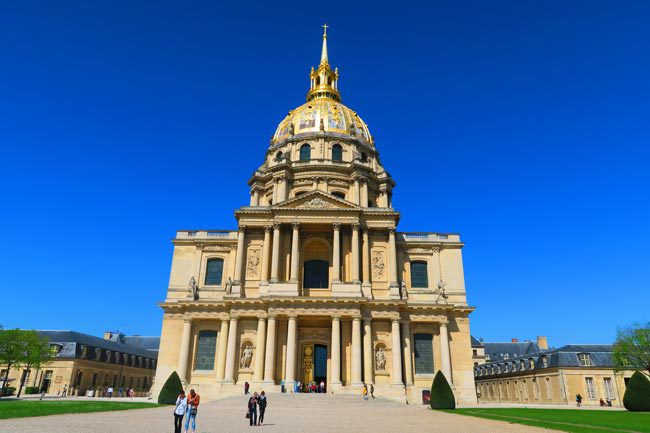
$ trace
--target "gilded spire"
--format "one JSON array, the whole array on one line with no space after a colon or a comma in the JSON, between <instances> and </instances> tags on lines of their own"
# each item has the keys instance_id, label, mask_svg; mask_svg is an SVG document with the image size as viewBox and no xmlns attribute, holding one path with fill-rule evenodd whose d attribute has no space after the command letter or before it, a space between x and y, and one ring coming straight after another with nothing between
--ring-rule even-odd
<instances>
[{"instance_id":1,"label":"gilded spire","mask_svg":"<svg viewBox=\"0 0 650 433\"><path fill-rule=\"evenodd\" d=\"M328 63L327 39L327 28L330 27L326 24L323 25L324 32L322 37L323 39L322 45L321 64Z\"/></svg>"},{"instance_id":2,"label":"gilded spire","mask_svg":"<svg viewBox=\"0 0 650 433\"><path fill-rule=\"evenodd\" d=\"M312 68L310 75L310 89L307 95L308 101L318 98L326 98L340 101L340 95L338 91L338 69L332 70L328 62L327 37L327 33L328 25L324 23L323 27L321 60L317 69Z\"/></svg>"}]
</instances>

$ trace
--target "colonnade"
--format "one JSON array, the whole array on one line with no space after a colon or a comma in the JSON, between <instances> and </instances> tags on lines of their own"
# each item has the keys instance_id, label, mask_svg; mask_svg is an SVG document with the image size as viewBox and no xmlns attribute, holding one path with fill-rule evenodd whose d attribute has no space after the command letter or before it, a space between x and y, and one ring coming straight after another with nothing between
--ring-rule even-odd
<instances>
[{"instance_id":1,"label":"colonnade","mask_svg":"<svg viewBox=\"0 0 650 433\"><path fill-rule=\"evenodd\" d=\"M281 379L290 387L300 373L296 371L298 351L298 315L288 314L287 320L286 359L284 378L275 378L276 367L277 337L276 333L278 318L274 315L258 318L253 369L253 383L273 384ZM350 386L359 386L363 383L374 383L375 357L372 338L372 317L351 316L351 335ZM392 356L391 385L402 386L412 386L414 376L410 335L410 321L393 318L391 322L391 348ZM221 322L219 341L215 365L216 378L217 382L234 384L239 349L238 342L238 317L234 316ZM331 385L341 385L341 316L336 315L331 318L330 370L328 380ZM192 329L192 320L184 318L178 363L178 373L183 383L187 383L189 366ZM440 369L452 384L451 364L447 324L442 321L439 325L439 350L441 361Z\"/></svg>"}]
</instances>

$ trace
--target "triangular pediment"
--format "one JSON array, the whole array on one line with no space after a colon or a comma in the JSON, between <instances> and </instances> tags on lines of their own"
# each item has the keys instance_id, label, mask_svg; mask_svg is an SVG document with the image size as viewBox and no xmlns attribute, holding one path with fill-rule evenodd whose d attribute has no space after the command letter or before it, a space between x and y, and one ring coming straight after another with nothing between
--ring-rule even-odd
<instances>
[{"instance_id":1,"label":"triangular pediment","mask_svg":"<svg viewBox=\"0 0 650 433\"><path fill-rule=\"evenodd\" d=\"M355 204L319 190L314 190L297 197L279 203L273 206L274 209L295 209L318 210L349 209L360 209L360 207Z\"/></svg>"}]
</instances>

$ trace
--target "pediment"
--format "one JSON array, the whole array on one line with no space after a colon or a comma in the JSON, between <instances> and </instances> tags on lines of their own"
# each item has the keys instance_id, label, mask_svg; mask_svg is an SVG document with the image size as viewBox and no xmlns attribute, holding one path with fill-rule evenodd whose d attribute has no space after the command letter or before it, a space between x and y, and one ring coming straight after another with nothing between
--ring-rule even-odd
<instances>
[{"instance_id":1,"label":"pediment","mask_svg":"<svg viewBox=\"0 0 650 433\"><path fill-rule=\"evenodd\" d=\"M315 190L294 198L279 203L273 206L274 209L295 209L318 210L350 209L348 210L359 209L361 208L353 203L352 203L319 190Z\"/></svg>"}]
</instances>

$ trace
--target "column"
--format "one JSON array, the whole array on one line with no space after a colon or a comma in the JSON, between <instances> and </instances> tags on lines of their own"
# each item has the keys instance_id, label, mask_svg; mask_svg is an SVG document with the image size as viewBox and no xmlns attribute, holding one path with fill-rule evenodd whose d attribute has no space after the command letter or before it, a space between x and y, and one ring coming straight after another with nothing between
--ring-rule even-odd
<instances>
[{"instance_id":1,"label":"column","mask_svg":"<svg viewBox=\"0 0 650 433\"><path fill-rule=\"evenodd\" d=\"M237 349L237 334L238 318L234 317L230 319L227 349L226 362L224 378L224 382L234 383L234 377L235 361Z\"/></svg>"},{"instance_id":2,"label":"column","mask_svg":"<svg viewBox=\"0 0 650 433\"><path fill-rule=\"evenodd\" d=\"M287 346L285 384L291 389L293 389L293 384L295 380L296 348L297 328L297 316L289 316L287 336Z\"/></svg>"},{"instance_id":3,"label":"column","mask_svg":"<svg viewBox=\"0 0 650 433\"><path fill-rule=\"evenodd\" d=\"M278 203L283 201L286 200L287 185L287 181L286 177L283 176L278 178L278 192L277 197Z\"/></svg>"},{"instance_id":4,"label":"column","mask_svg":"<svg viewBox=\"0 0 650 433\"><path fill-rule=\"evenodd\" d=\"M291 263L291 270L290 283L298 283L299 257L299 234L300 222L293 222L292 225L293 232L292 237Z\"/></svg>"},{"instance_id":5,"label":"column","mask_svg":"<svg viewBox=\"0 0 650 433\"><path fill-rule=\"evenodd\" d=\"M266 349L264 366L264 382L271 384L274 384L274 379L276 347L276 316L268 316L268 323Z\"/></svg>"},{"instance_id":6,"label":"column","mask_svg":"<svg viewBox=\"0 0 650 433\"><path fill-rule=\"evenodd\" d=\"M390 287L398 287L397 274L397 260L395 232L397 231L392 226L389 230L389 267L390 283Z\"/></svg>"},{"instance_id":7,"label":"column","mask_svg":"<svg viewBox=\"0 0 650 433\"><path fill-rule=\"evenodd\" d=\"M368 207L368 189L367 180L362 178L361 183L361 200L360 205L363 207Z\"/></svg>"},{"instance_id":8,"label":"column","mask_svg":"<svg viewBox=\"0 0 650 433\"><path fill-rule=\"evenodd\" d=\"M273 186L272 203L273 205L277 204L278 200L278 179L273 179Z\"/></svg>"},{"instance_id":9,"label":"column","mask_svg":"<svg viewBox=\"0 0 650 433\"><path fill-rule=\"evenodd\" d=\"M359 275L360 264L359 245L359 224L354 223L356 224L352 224L352 238L351 242L352 258L352 282L356 284L360 284Z\"/></svg>"},{"instance_id":10,"label":"column","mask_svg":"<svg viewBox=\"0 0 650 433\"><path fill-rule=\"evenodd\" d=\"M271 277L270 282L274 283L278 283L279 267L279 261L280 239L280 230L281 226L280 223L274 223L273 226L272 256L271 257Z\"/></svg>"},{"instance_id":11,"label":"column","mask_svg":"<svg viewBox=\"0 0 650 433\"><path fill-rule=\"evenodd\" d=\"M187 379L187 373L189 357L190 342L191 336L192 323L191 319L184 319L183 326L182 337L180 347L178 365L178 373L182 383L186 385Z\"/></svg>"},{"instance_id":12,"label":"column","mask_svg":"<svg viewBox=\"0 0 650 433\"><path fill-rule=\"evenodd\" d=\"M442 371L445 376L450 384L452 384L451 365L448 335L447 323L440 323L440 345L441 361Z\"/></svg>"},{"instance_id":13,"label":"column","mask_svg":"<svg viewBox=\"0 0 650 433\"><path fill-rule=\"evenodd\" d=\"M340 369L341 363L341 352L340 329L340 317L334 316L332 319L332 325L331 358L331 375L330 384L335 385L341 385Z\"/></svg>"},{"instance_id":14,"label":"column","mask_svg":"<svg viewBox=\"0 0 650 433\"><path fill-rule=\"evenodd\" d=\"M364 323L363 347L364 375L364 382L368 385L374 382L374 376L373 371L374 359L372 341L372 319L369 317L364 317L363 321Z\"/></svg>"},{"instance_id":15,"label":"column","mask_svg":"<svg viewBox=\"0 0 650 433\"><path fill-rule=\"evenodd\" d=\"M233 284L236 285L241 285L242 279L243 266L245 245L245 226L239 226L238 233L238 240L236 258L235 274Z\"/></svg>"},{"instance_id":16,"label":"column","mask_svg":"<svg viewBox=\"0 0 650 433\"><path fill-rule=\"evenodd\" d=\"M433 257L432 270L433 280L430 284L430 287L433 287L434 289L438 288L438 284L442 279L441 274L440 247L433 247L433 254L432 259Z\"/></svg>"},{"instance_id":17,"label":"column","mask_svg":"<svg viewBox=\"0 0 650 433\"><path fill-rule=\"evenodd\" d=\"M392 342L392 366L393 370L391 376L391 383L395 385L403 385L402 378L402 355L401 351L400 330L400 319L392 319L392 328L391 332Z\"/></svg>"},{"instance_id":18,"label":"column","mask_svg":"<svg viewBox=\"0 0 650 433\"><path fill-rule=\"evenodd\" d=\"M269 273L270 248L271 246L271 226L264 226L264 239L262 255L262 263L261 278L260 285L264 285L268 283Z\"/></svg>"},{"instance_id":19,"label":"column","mask_svg":"<svg viewBox=\"0 0 650 433\"><path fill-rule=\"evenodd\" d=\"M404 369L405 373L405 381L407 386L413 385L413 370L411 350L411 344L410 321L402 321L401 325L402 329L401 331L403 344Z\"/></svg>"},{"instance_id":20,"label":"column","mask_svg":"<svg viewBox=\"0 0 650 433\"><path fill-rule=\"evenodd\" d=\"M354 202L355 204L360 205L360 187L359 180L360 179L356 178L354 180L354 192L355 190Z\"/></svg>"},{"instance_id":21,"label":"column","mask_svg":"<svg viewBox=\"0 0 650 433\"><path fill-rule=\"evenodd\" d=\"M370 251L369 234L367 228L363 230L362 237L362 270L363 286L370 286Z\"/></svg>"},{"instance_id":22,"label":"column","mask_svg":"<svg viewBox=\"0 0 650 433\"><path fill-rule=\"evenodd\" d=\"M258 318L258 323L256 337L255 359L253 375L253 382L261 382L263 379L263 372L265 355L266 329L266 318Z\"/></svg>"},{"instance_id":23,"label":"column","mask_svg":"<svg viewBox=\"0 0 650 433\"><path fill-rule=\"evenodd\" d=\"M340 223L333 223L333 269L332 282L341 282L340 277L340 268L341 270L340 261Z\"/></svg>"},{"instance_id":24,"label":"column","mask_svg":"<svg viewBox=\"0 0 650 433\"><path fill-rule=\"evenodd\" d=\"M224 378L226 361L226 356L228 337L228 332L229 324L228 320L222 320L219 338L219 345L217 355L217 380L221 382Z\"/></svg>"},{"instance_id":25,"label":"column","mask_svg":"<svg viewBox=\"0 0 650 433\"><path fill-rule=\"evenodd\" d=\"M362 362L361 339L361 317L353 317L352 322L352 335L351 368L351 381L353 386L357 385L361 385L361 370Z\"/></svg>"},{"instance_id":26,"label":"column","mask_svg":"<svg viewBox=\"0 0 650 433\"><path fill-rule=\"evenodd\" d=\"M251 194L251 201L250 205L253 206L259 206L259 188L257 187L253 187Z\"/></svg>"}]
</instances>

